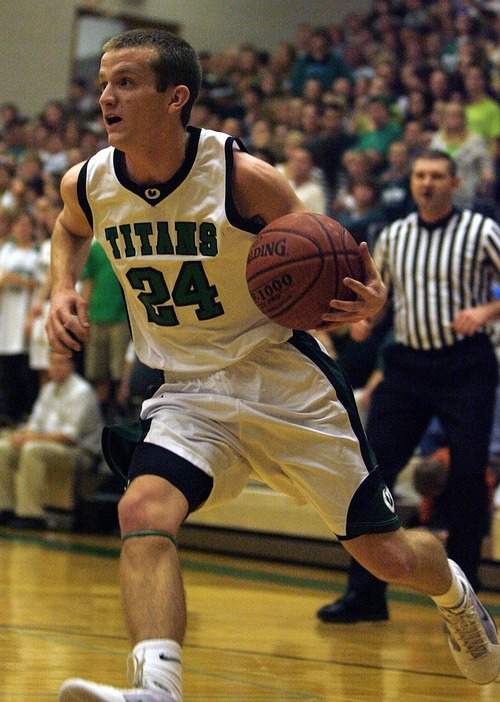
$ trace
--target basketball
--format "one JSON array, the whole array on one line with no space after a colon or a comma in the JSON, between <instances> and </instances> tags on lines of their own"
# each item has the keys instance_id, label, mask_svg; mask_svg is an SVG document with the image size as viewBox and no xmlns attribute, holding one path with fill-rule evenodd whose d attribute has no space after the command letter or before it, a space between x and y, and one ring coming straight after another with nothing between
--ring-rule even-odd
<instances>
[{"instance_id":1,"label":"basketball","mask_svg":"<svg viewBox=\"0 0 500 702\"><path fill-rule=\"evenodd\" d=\"M331 299L355 300L356 294L342 283L347 276L362 281L363 273L359 247L349 232L338 222L326 216L313 213L293 213L279 218L266 225L256 237L249 250L246 267L248 289L255 304L271 320L290 329L303 330L314 329L322 323L322 315L328 312Z\"/></svg>"}]
</instances>

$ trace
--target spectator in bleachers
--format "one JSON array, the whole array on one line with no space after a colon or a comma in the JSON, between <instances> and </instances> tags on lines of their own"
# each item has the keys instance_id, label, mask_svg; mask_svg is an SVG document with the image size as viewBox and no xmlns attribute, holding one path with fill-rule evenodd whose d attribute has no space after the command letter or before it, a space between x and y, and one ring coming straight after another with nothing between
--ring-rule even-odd
<instances>
[{"instance_id":1,"label":"spectator in bleachers","mask_svg":"<svg viewBox=\"0 0 500 702\"><path fill-rule=\"evenodd\" d=\"M342 161L342 170L339 176L339 182L337 190L334 192L331 205L331 212L334 218L340 211L351 210L354 208L354 201L352 193L353 189L357 183L365 181L373 176L373 170L367 154L362 151L353 148L346 151L343 156Z\"/></svg>"},{"instance_id":2,"label":"spectator in bleachers","mask_svg":"<svg viewBox=\"0 0 500 702\"><path fill-rule=\"evenodd\" d=\"M410 179L411 165L408 147L404 141L395 141L390 146L388 152L388 166L381 175L380 180L381 185L380 194L380 200L386 222L391 222L406 216L413 210L415 206L410 190Z\"/></svg>"},{"instance_id":3,"label":"spectator in bleachers","mask_svg":"<svg viewBox=\"0 0 500 702\"><path fill-rule=\"evenodd\" d=\"M16 103L9 101L1 104L0 107L0 134L3 134L3 131L6 125L22 117L19 108Z\"/></svg>"},{"instance_id":4,"label":"spectator in bleachers","mask_svg":"<svg viewBox=\"0 0 500 702\"><path fill-rule=\"evenodd\" d=\"M45 325L50 305L51 280L50 271L51 236L57 218L62 208L62 204L59 200L51 201L46 195L38 199L40 230L37 237L39 248L39 254L35 274L36 286L33 292L32 298L25 325L29 346L29 360L30 368L37 372L40 388L48 381L49 372L50 350Z\"/></svg>"},{"instance_id":5,"label":"spectator in bleachers","mask_svg":"<svg viewBox=\"0 0 500 702\"><path fill-rule=\"evenodd\" d=\"M425 135L422 124L417 120L410 120L405 123L403 129L403 140L407 147L410 161L412 161L422 152L425 147Z\"/></svg>"},{"instance_id":6,"label":"spectator in bleachers","mask_svg":"<svg viewBox=\"0 0 500 702\"><path fill-rule=\"evenodd\" d=\"M310 140L316 138L321 133L321 108L319 102L310 102L304 101L301 111L300 126L300 130L304 135L306 140Z\"/></svg>"},{"instance_id":7,"label":"spectator in bleachers","mask_svg":"<svg viewBox=\"0 0 500 702\"><path fill-rule=\"evenodd\" d=\"M321 131L316 137L308 140L306 145L313 157L314 164L322 170L325 180L325 184L331 197L337 188L339 176L342 166L342 158L345 152L354 145L355 137L347 132L344 127L344 120L345 110L343 102L336 100L323 106L321 117Z\"/></svg>"},{"instance_id":8,"label":"spectator in bleachers","mask_svg":"<svg viewBox=\"0 0 500 702\"><path fill-rule=\"evenodd\" d=\"M431 73L429 77L429 90L432 101L440 100L447 101L452 98L453 84L449 73L447 73L442 67L436 67Z\"/></svg>"},{"instance_id":9,"label":"spectator in bleachers","mask_svg":"<svg viewBox=\"0 0 500 702\"><path fill-rule=\"evenodd\" d=\"M50 100L45 105L40 115L40 121L43 126L45 126L49 133L58 133L62 135L66 122L66 112L62 102L55 100Z\"/></svg>"},{"instance_id":10,"label":"spectator in bleachers","mask_svg":"<svg viewBox=\"0 0 500 702\"><path fill-rule=\"evenodd\" d=\"M90 323L89 338L85 347L85 377L94 385L104 420L112 423L116 410L116 391L120 383L126 353L130 338L130 334L124 296L117 278L102 246L94 239L82 276L82 295L88 304L88 315Z\"/></svg>"},{"instance_id":11,"label":"spectator in bleachers","mask_svg":"<svg viewBox=\"0 0 500 702\"><path fill-rule=\"evenodd\" d=\"M73 508L73 493L74 473L78 464L82 467L89 467L100 454L100 437L102 426L97 400L91 385L75 373L75 359L51 352L50 361L50 380L42 389L36 400L31 413L25 425L3 435L0 440L0 524L7 524L13 528L41 530L46 528L45 506L54 504L54 498L60 507Z\"/></svg>"},{"instance_id":12,"label":"spectator in bleachers","mask_svg":"<svg viewBox=\"0 0 500 702\"><path fill-rule=\"evenodd\" d=\"M315 179L313 174L314 164L310 151L303 147L299 146L292 150L288 159L286 166L286 172L290 183L295 192L302 202L313 211L322 214L326 214L327 200L324 187Z\"/></svg>"},{"instance_id":13,"label":"spectator in bleachers","mask_svg":"<svg viewBox=\"0 0 500 702\"><path fill-rule=\"evenodd\" d=\"M433 136L430 143L431 147L443 151L453 158L457 167L457 174L460 180L454 196L454 204L461 208L473 208L481 201L490 201L493 209L493 185L495 176L491 157L486 143L482 136L471 131L467 124L465 109L463 104L457 101L451 101L446 104L443 126Z\"/></svg>"},{"instance_id":14,"label":"spectator in bleachers","mask_svg":"<svg viewBox=\"0 0 500 702\"><path fill-rule=\"evenodd\" d=\"M20 161L24 155L26 150L25 129L26 122L22 117L17 117L6 124L2 131L2 137L4 153L13 157L16 162Z\"/></svg>"},{"instance_id":15,"label":"spectator in bleachers","mask_svg":"<svg viewBox=\"0 0 500 702\"><path fill-rule=\"evenodd\" d=\"M358 244L365 240L372 251L377 235L386 223L384 211L381 205L379 193L379 183L373 178L357 182L352 189L353 206L348 210L338 212L336 218L352 235Z\"/></svg>"},{"instance_id":16,"label":"spectator in bleachers","mask_svg":"<svg viewBox=\"0 0 500 702\"><path fill-rule=\"evenodd\" d=\"M466 96L466 119L470 130L481 135L485 140L492 152L496 148L495 143L500 137L500 103L489 95L488 77L485 70L480 65L472 65L465 71L464 84Z\"/></svg>"},{"instance_id":17,"label":"spectator in bleachers","mask_svg":"<svg viewBox=\"0 0 500 702\"><path fill-rule=\"evenodd\" d=\"M16 424L24 419L30 411L37 392L37 375L30 369L27 343L24 324L28 313L32 292L36 285L35 274L38 258L38 253L35 246L35 223L33 218L27 211L20 211L13 219L10 239L2 246L0 253L0 423L4 425Z\"/></svg>"},{"instance_id":18,"label":"spectator in bleachers","mask_svg":"<svg viewBox=\"0 0 500 702\"><path fill-rule=\"evenodd\" d=\"M310 78L318 78L321 82L323 90L327 90L338 76L344 76L351 78L349 67L343 58L330 50L330 40L328 31L323 28L316 28L311 35L309 51L305 54L299 54L294 63L291 75L291 90L297 95L303 95L305 83Z\"/></svg>"},{"instance_id":19,"label":"spectator in bleachers","mask_svg":"<svg viewBox=\"0 0 500 702\"><path fill-rule=\"evenodd\" d=\"M11 210L14 209L14 203L10 187L11 185L12 179L15 173L15 167L6 161L0 163L0 207Z\"/></svg>"},{"instance_id":20,"label":"spectator in bleachers","mask_svg":"<svg viewBox=\"0 0 500 702\"><path fill-rule=\"evenodd\" d=\"M373 126L371 130L366 132L359 137L356 148L365 153L369 159L374 173L379 175L387 163L387 155L388 149L391 143L401 138L402 134L402 130L400 125L394 118L391 112L391 107L389 101L383 97L378 96L374 96L369 99L367 109L368 114Z\"/></svg>"}]
</instances>

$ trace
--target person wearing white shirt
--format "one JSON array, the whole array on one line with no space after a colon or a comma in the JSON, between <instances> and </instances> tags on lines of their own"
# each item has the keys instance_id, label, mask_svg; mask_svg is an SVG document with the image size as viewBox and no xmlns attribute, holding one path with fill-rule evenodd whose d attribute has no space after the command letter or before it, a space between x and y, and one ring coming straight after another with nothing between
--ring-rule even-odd
<instances>
[{"instance_id":1,"label":"person wearing white shirt","mask_svg":"<svg viewBox=\"0 0 500 702\"><path fill-rule=\"evenodd\" d=\"M314 212L321 214L326 214L327 200L324 187L313 177L314 162L311 153L305 148L300 146L293 149L290 155L288 162L287 176L293 189L302 202Z\"/></svg>"},{"instance_id":2,"label":"person wearing white shirt","mask_svg":"<svg viewBox=\"0 0 500 702\"><path fill-rule=\"evenodd\" d=\"M60 507L70 510L73 506L72 501L74 472L77 465L90 466L100 454L100 439L102 424L98 402L94 390L90 384L75 372L75 359L51 352L49 369L50 381L41 389L26 425L2 436L0 440L0 523L18 528L41 529L46 527L44 505L56 503Z\"/></svg>"}]
</instances>

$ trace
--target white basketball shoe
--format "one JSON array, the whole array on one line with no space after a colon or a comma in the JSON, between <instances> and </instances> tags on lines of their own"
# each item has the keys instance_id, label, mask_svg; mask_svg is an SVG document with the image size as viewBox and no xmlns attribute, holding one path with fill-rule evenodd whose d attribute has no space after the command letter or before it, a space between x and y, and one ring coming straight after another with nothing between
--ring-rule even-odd
<instances>
[{"instance_id":1,"label":"white basketball shoe","mask_svg":"<svg viewBox=\"0 0 500 702\"><path fill-rule=\"evenodd\" d=\"M500 649L495 622L476 596L469 582L460 567L454 561L449 560L450 568L463 584L465 593L464 602L459 607L451 609L442 607L437 607L444 620L451 652L455 661L467 679L478 684L486 684L494 681L500 673Z\"/></svg>"},{"instance_id":2,"label":"white basketball shoe","mask_svg":"<svg viewBox=\"0 0 500 702\"><path fill-rule=\"evenodd\" d=\"M158 689L150 689L140 688L120 690L111 686L103 685L77 678L65 680L59 692L59 702L178 702L165 691Z\"/></svg>"}]
</instances>

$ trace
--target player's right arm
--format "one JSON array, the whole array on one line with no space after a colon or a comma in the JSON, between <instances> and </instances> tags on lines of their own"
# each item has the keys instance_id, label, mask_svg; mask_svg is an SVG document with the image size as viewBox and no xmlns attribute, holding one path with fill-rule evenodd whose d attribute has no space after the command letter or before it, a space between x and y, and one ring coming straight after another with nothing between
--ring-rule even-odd
<instances>
[{"instance_id":1,"label":"player's right arm","mask_svg":"<svg viewBox=\"0 0 500 702\"><path fill-rule=\"evenodd\" d=\"M91 244L93 233L78 200L77 187L78 176L83 164L77 164L64 175L61 184L61 194L64 205L55 225L51 240L51 270L52 282L51 305L47 323L47 332L50 345L53 350L64 355L71 355L73 351L80 351L81 345L76 339L85 340L88 336L89 323L86 303L76 290L76 284L81 275Z\"/></svg>"}]
</instances>

